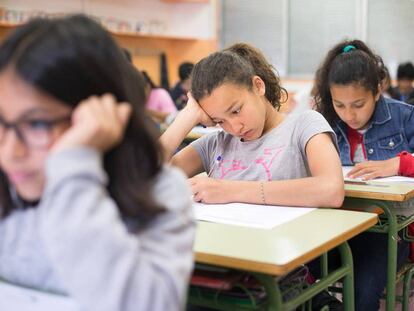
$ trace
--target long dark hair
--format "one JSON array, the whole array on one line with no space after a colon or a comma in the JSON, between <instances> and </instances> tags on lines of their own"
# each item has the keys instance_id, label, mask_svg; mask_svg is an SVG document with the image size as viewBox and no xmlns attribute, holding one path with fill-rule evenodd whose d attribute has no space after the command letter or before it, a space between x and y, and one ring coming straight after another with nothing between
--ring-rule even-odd
<instances>
[{"instance_id":1,"label":"long dark hair","mask_svg":"<svg viewBox=\"0 0 414 311\"><path fill-rule=\"evenodd\" d=\"M328 53L324 61L317 71L316 76L316 92L315 96L316 108L329 122L332 127L339 118L333 107L330 89L332 84L345 85L349 85L353 84L361 86L370 91L375 95L379 92L379 86L381 82L386 76L386 70L383 62L380 56L376 55L365 43L359 40L345 40L333 47Z\"/></svg>"},{"instance_id":2,"label":"long dark hair","mask_svg":"<svg viewBox=\"0 0 414 311\"><path fill-rule=\"evenodd\" d=\"M260 77L265 83L265 95L267 99L275 108L279 109L281 102L287 98L287 91L281 87L279 76L273 67L259 50L245 43L237 43L222 51L216 52L198 62L194 67L191 75L192 79L191 92L197 102L204 97L209 95L218 87L225 83L231 83L245 86L250 90L253 86L252 77L256 75Z\"/></svg>"},{"instance_id":3,"label":"long dark hair","mask_svg":"<svg viewBox=\"0 0 414 311\"><path fill-rule=\"evenodd\" d=\"M53 19L39 19L33 20L15 30L0 46L0 72L10 67L27 83L74 108L81 101L93 95L113 94L119 102L126 101L132 105L133 111L122 142L104 155L104 168L109 177L108 191L117 204L122 215L126 217L137 217L143 221L148 220L164 209L156 204L149 195L154 179L162 168L162 155L154 135L148 127L144 114L145 95L143 78L127 61L122 51L105 30L94 21L84 15L74 15L68 17ZM5 216L15 208L10 195L10 186L6 176L0 167L0 215Z\"/></svg>"}]
</instances>

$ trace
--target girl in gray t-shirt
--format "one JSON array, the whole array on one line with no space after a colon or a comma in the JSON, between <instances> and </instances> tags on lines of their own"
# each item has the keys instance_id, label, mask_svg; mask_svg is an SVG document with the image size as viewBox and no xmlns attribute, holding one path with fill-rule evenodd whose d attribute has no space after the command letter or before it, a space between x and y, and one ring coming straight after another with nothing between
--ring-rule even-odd
<instances>
[{"instance_id":1,"label":"girl in gray t-shirt","mask_svg":"<svg viewBox=\"0 0 414 311\"><path fill-rule=\"evenodd\" d=\"M342 172L333 132L326 120L316 111L308 111L300 115L285 115L279 112L280 103L285 91L280 85L280 80L270 65L259 51L246 44L235 44L229 48L212 54L196 64L192 73L191 95L187 104L161 138L167 156L190 177L190 181L195 202L216 203L239 202L265 204L322 207L338 207L342 204L344 193ZM206 125L219 124L224 131L209 134L194 142L173 156L174 152L194 126L200 123ZM194 176L204 171L208 176Z\"/></svg>"}]
</instances>

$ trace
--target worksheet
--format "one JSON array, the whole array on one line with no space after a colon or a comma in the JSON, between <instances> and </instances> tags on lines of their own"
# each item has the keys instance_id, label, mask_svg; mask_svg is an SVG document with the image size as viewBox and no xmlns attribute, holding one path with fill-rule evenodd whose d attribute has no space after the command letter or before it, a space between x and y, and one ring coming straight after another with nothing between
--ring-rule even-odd
<instances>
[{"instance_id":1,"label":"worksheet","mask_svg":"<svg viewBox=\"0 0 414 311\"><path fill-rule=\"evenodd\" d=\"M197 220L207 221L226 224L259 228L266 229L271 229L277 226L295 219L314 210L314 208L277 206L248 204L240 203L216 204L210 204L194 203L195 216Z\"/></svg>"}]
</instances>

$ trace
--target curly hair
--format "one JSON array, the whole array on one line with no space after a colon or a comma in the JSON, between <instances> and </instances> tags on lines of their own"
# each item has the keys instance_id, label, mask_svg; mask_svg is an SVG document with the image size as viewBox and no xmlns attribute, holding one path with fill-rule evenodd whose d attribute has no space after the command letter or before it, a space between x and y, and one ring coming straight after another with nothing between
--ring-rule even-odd
<instances>
[{"instance_id":1,"label":"curly hair","mask_svg":"<svg viewBox=\"0 0 414 311\"><path fill-rule=\"evenodd\" d=\"M281 102L287 99L287 93L285 89L281 87L280 79L277 73L273 67L259 50L245 43L237 43L221 51L212 54L198 62L193 69L191 91L194 98L198 101L206 96L208 96L218 87L225 83L231 83L246 86L250 91L252 88L252 77L256 75L260 77L264 82L265 86L265 96L272 106L279 109Z\"/></svg>"},{"instance_id":2,"label":"curly hair","mask_svg":"<svg viewBox=\"0 0 414 311\"><path fill-rule=\"evenodd\" d=\"M375 95L379 92L379 86L381 82L386 76L386 69L380 56L376 55L365 43L359 40L345 40L333 47L328 53L322 64L316 72L316 91L315 95L316 109L319 112L327 119L332 127L339 118L333 107L331 93L330 89L333 84L342 85L356 85L361 86L370 91ZM345 51L343 50L347 46L354 47Z\"/></svg>"}]
</instances>

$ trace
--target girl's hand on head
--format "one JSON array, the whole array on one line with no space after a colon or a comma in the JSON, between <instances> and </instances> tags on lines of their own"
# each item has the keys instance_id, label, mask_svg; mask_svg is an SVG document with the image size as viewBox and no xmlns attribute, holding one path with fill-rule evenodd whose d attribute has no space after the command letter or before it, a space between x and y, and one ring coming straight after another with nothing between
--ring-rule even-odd
<instances>
[{"instance_id":1,"label":"girl's hand on head","mask_svg":"<svg viewBox=\"0 0 414 311\"><path fill-rule=\"evenodd\" d=\"M81 102L75 109L72 115L72 125L56 142L52 147L52 152L55 152L66 149L81 146L89 147L99 151L104 152L110 149L121 141L132 110L131 106L127 103L118 103L113 95L109 94L101 96L93 96Z\"/></svg>"},{"instance_id":2,"label":"girl's hand on head","mask_svg":"<svg viewBox=\"0 0 414 311\"><path fill-rule=\"evenodd\" d=\"M194 99L190 91L187 93L188 99L185 109L198 116L197 117L197 121L205 126L214 126L216 125L201 107L198 102Z\"/></svg>"},{"instance_id":3,"label":"girl's hand on head","mask_svg":"<svg viewBox=\"0 0 414 311\"><path fill-rule=\"evenodd\" d=\"M381 177L385 177L398 175L399 166L400 162L400 157L396 157L387 160L379 161L369 161L363 162L356 164L354 168L347 174L347 177L352 178L356 178L360 177L364 180L368 180Z\"/></svg>"},{"instance_id":4,"label":"girl's hand on head","mask_svg":"<svg viewBox=\"0 0 414 311\"><path fill-rule=\"evenodd\" d=\"M231 202L226 197L226 192L223 186L223 184L227 181L215 179L203 176L198 176L189 179L191 190L193 194L193 201L210 204L215 204L226 203Z\"/></svg>"}]
</instances>

